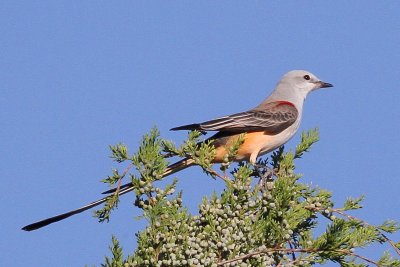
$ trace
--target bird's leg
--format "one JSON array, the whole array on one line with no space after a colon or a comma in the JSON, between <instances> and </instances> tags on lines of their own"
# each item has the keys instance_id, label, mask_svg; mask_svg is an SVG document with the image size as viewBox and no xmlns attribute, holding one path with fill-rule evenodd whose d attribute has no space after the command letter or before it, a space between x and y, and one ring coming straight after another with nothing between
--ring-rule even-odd
<instances>
[{"instance_id":1,"label":"bird's leg","mask_svg":"<svg viewBox=\"0 0 400 267\"><path fill-rule=\"evenodd\" d=\"M259 183L258 183L261 188L264 188L267 182L271 182L273 180L274 172L274 168L269 168L266 164L256 163L253 165L255 170L253 175L257 176L260 178Z\"/></svg>"}]
</instances>

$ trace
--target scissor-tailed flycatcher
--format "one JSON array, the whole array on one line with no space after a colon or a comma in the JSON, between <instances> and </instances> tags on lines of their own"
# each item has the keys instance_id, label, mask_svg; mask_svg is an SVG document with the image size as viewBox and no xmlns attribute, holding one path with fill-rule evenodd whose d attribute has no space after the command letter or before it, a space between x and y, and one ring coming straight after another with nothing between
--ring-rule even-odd
<instances>
[{"instance_id":1,"label":"scissor-tailed flycatcher","mask_svg":"<svg viewBox=\"0 0 400 267\"><path fill-rule=\"evenodd\" d=\"M239 138L240 134L245 133L244 140L237 153L235 160L237 161L246 160L255 163L258 156L265 154L279 147L287 142L295 134L299 127L301 120L304 100L309 93L320 88L332 87L334 85L322 81L311 73L303 70L293 70L284 75L273 92L259 105L251 110L219 118L209 121L201 123L191 124L170 129L173 130L186 130L219 131L209 139L214 140L212 144L215 148L216 153L213 163L221 163L228 152L229 147ZM74 210L26 226L21 229L28 231L34 230L69 217L75 214L82 212L105 202L108 197L105 197ZM185 158L167 167L164 176L170 175L187 167L194 165L194 160L190 158ZM121 187L120 196L133 190L130 183ZM116 190L110 190L106 192L107 194Z\"/></svg>"}]
</instances>

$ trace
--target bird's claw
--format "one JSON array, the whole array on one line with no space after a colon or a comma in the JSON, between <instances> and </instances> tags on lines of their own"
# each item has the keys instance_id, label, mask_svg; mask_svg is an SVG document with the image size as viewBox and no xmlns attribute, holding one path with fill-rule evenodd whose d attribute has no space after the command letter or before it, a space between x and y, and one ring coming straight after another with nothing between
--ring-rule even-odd
<instances>
[{"instance_id":1,"label":"bird's claw","mask_svg":"<svg viewBox=\"0 0 400 267\"><path fill-rule=\"evenodd\" d=\"M254 164L255 171L255 175L259 177L260 177L259 183L258 183L261 188L263 188L266 183L273 180L274 173L274 169L272 168L270 168L263 164Z\"/></svg>"}]
</instances>

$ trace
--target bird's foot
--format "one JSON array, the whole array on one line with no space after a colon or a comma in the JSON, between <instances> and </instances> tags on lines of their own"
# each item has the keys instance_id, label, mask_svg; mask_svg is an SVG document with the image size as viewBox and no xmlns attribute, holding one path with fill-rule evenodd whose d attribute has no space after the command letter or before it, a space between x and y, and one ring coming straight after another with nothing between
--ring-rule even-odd
<instances>
[{"instance_id":1,"label":"bird's foot","mask_svg":"<svg viewBox=\"0 0 400 267\"><path fill-rule=\"evenodd\" d=\"M255 171L254 175L258 176L260 179L258 185L262 188L268 183L266 182L271 182L273 179L274 173L274 169L272 168L270 168L263 164L254 164Z\"/></svg>"}]
</instances>

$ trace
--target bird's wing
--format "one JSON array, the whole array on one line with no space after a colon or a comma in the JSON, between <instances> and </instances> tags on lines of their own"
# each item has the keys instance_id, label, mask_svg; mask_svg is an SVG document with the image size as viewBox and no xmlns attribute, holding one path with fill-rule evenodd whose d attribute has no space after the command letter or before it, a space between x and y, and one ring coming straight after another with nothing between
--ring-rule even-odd
<instances>
[{"instance_id":1,"label":"bird's wing","mask_svg":"<svg viewBox=\"0 0 400 267\"><path fill-rule=\"evenodd\" d=\"M299 115L297 109L292 103L285 101L277 101L264 104L254 109L248 111L235 114L196 124L191 124L173 128L170 130L189 130L212 131L239 132L260 131L265 131L271 134L278 134L294 123Z\"/></svg>"}]
</instances>

